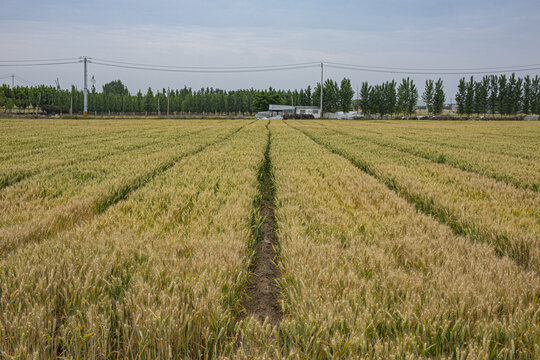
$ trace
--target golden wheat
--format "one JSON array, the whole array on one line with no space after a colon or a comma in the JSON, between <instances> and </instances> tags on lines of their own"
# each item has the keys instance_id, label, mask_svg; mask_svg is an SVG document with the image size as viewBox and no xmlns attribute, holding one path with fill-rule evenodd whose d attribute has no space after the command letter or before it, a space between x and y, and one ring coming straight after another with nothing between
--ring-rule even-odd
<instances>
[{"instance_id":1,"label":"golden wheat","mask_svg":"<svg viewBox=\"0 0 540 360\"><path fill-rule=\"evenodd\" d=\"M57 355L76 358L190 358L207 357L233 351L235 333L238 326L235 320L241 310L240 300L251 254L248 246L251 236L250 221L256 189L256 172L264 152L266 136L263 124L254 124L235 134L226 142L212 145L196 155L182 159L165 173L131 195L128 200L111 207L96 220L36 244L30 244L11 253L0 263L2 350L5 355L21 357L53 357Z\"/></svg>"},{"instance_id":2,"label":"golden wheat","mask_svg":"<svg viewBox=\"0 0 540 360\"><path fill-rule=\"evenodd\" d=\"M418 213L415 208L375 179L356 168L348 161L282 124L271 126L274 133L272 157L274 163L277 199L277 214L282 254L284 305L287 316L281 324L281 330L287 350L304 358L465 358L538 358L540 351L536 343L540 330L539 304L540 280L537 274L525 271L507 258L498 258L492 247L454 235L450 229L428 216Z\"/></svg>"},{"instance_id":3,"label":"golden wheat","mask_svg":"<svg viewBox=\"0 0 540 360\"><path fill-rule=\"evenodd\" d=\"M532 154L526 157L501 154L490 152L485 149L475 149L466 144L459 146L459 142L452 140L452 146L448 146L443 139L435 140L431 134L410 138L400 133L393 133L378 131L372 128L362 129L342 123L336 124L328 122L323 125L332 129L379 145L388 147L424 158L434 162L447 164L466 171L474 172L527 189L540 191L540 159ZM484 144L493 141L484 137L475 141ZM540 135L536 141L540 142Z\"/></svg>"},{"instance_id":4,"label":"golden wheat","mask_svg":"<svg viewBox=\"0 0 540 360\"><path fill-rule=\"evenodd\" d=\"M540 271L540 225L538 221L540 212L540 197L537 192L518 188L474 173L461 170L446 164L435 163L429 160L385 146L381 146L358 137L352 137L324 128L311 126L306 123L294 123L293 126L304 131L315 139L354 162L356 166L373 175L414 204L420 209L444 222L457 233L471 236L474 240L487 242L493 245L499 254L510 256L519 263L536 271Z\"/></svg>"},{"instance_id":5,"label":"golden wheat","mask_svg":"<svg viewBox=\"0 0 540 360\"><path fill-rule=\"evenodd\" d=\"M144 359L208 358L268 359L429 358L452 359L540 359L540 242L540 200L534 186L538 178L539 156L536 150L540 129L536 124L503 122L321 121L89 120L0 120L0 234L0 358ZM276 302L283 315L278 325L259 321L260 315L244 306L252 295L249 285L259 274L248 274L257 259L257 244L265 239L261 231L275 231L278 243L274 260L282 274L275 279L281 293ZM276 229L265 228L260 218L264 186L272 187Z\"/></svg>"}]
</instances>

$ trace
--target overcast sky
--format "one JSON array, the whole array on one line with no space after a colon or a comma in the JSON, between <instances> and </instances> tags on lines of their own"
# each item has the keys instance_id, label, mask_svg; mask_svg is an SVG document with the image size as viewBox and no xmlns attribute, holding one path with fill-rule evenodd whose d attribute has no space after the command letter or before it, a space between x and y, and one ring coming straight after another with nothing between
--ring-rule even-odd
<instances>
[{"instance_id":1,"label":"overcast sky","mask_svg":"<svg viewBox=\"0 0 540 360\"><path fill-rule=\"evenodd\" d=\"M295 63L313 61L327 61L380 66L426 68L462 68L507 66L540 63L540 0L459 0L447 1L425 0L333 1L257 1L215 0L211 1L69 0L2 0L0 11L0 60L50 58L87 56L121 61L190 66L247 66ZM98 88L108 81L121 79L132 93L149 88L214 87L227 89L248 88L302 88L316 83L321 75L318 68L268 73L218 74L192 74L164 73L103 67L95 64L89 66L89 74L95 76ZM53 84L57 77L64 88L74 84L81 89L83 81L82 64L36 67L0 67L0 77L14 73L32 83ZM339 80L349 76L354 88L366 80L372 83L393 79L399 80L404 76L328 69L324 76ZM458 76L443 76L448 102L455 92ZM412 76L422 90L425 79L433 76Z\"/></svg>"}]
</instances>

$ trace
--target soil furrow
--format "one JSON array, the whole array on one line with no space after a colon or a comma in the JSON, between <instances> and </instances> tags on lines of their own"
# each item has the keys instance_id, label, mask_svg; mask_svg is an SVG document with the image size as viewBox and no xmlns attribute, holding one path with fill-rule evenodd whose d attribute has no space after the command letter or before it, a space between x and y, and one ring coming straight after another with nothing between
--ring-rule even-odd
<instances>
[{"instance_id":1,"label":"soil furrow","mask_svg":"<svg viewBox=\"0 0 540 360\"><path fill-rule=\"evenodd\" d=\"M282 276L277 265L279 257L279 248L276 233L276 221L274 211L275 188L273 174L273 170L270 153L271 147L271 133L267 123L268 139L263 161L258 171L258 195L254 202L256 215L253 226L253 244L254 256L249 271L250 275L248 281L244 306L248 315L255 316L261 323L266 321L274 326L278 325L282 317L282 311L279 303L281 295L277 280Z\"/></svg>"}]
</instances>

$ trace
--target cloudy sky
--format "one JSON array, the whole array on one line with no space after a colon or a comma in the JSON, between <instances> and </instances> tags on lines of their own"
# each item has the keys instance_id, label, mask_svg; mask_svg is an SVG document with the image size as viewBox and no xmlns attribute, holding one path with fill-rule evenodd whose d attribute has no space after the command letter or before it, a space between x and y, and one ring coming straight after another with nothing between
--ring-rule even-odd
<instances>
[{"instance_id":1,"label":"cloudy sky","mask_svg":"<svg viewBox=\"0 0 540 360\"><path fill-rule=\"evenodd\" d=\"M210 1L70 0L2 0L0 11L0 60L76 57L83 55L120 61L170 65L203 66L251 66L323 61L393 67L426 68L466 68L508 66L540 63L540 0L457 0L449 1L427 0L329 1L214 0ZM119 79L126 83L131 92L147 88L216 87L228 89L245 88L298 88L315 85L321 75L317 68L262 73L206 74L165 73L104 67L91 63L88 73L95 76L97 88L110 80ZM46 67L0 67L0 77L14 73L29 82L51 84L58 78L63 88L73 84L82 88L83 75L81 63ZM373 83L393 79L400 80L403 75L360 72L347 70L327 69L325 76L338 80L349 76L354 87L367 80ZM443 76L448 98L453 96L459 75ZM413 75L415 82L421 83L436 76Z\"/></svg>"}]
</instances>

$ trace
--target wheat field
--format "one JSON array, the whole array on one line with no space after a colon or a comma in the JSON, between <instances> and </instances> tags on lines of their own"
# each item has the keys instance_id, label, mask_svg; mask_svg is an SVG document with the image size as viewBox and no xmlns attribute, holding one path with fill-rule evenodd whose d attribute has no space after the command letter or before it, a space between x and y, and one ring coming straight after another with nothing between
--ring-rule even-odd
<instances>
[{"instance_id":1,"label":"wheat field","mask_svg":"<svg viewBox=\"0 0 540 360\"><path fill-rule=\"evenodd\" d=\"M540 124L532 122L508 122L276 120L40 120L0 119L0 359L539 359L540 354Z\"/></svg>"}]
</instances>

